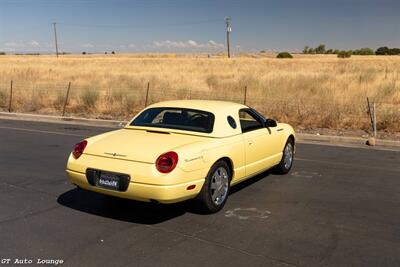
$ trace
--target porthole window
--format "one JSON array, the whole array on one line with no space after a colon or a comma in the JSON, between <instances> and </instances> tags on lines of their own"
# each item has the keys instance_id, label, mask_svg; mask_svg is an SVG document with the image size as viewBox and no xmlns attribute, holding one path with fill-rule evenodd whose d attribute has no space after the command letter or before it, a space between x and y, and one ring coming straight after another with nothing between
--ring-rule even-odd
<instances>
[{"instance_id":1,"label":"porthole window","mask_svg":"<svg viewBox=\"0 0 400 267\"><path fill-rule=\"evenodd\" d=\"M227 120L230 126L234 129L236 129L237 125L233 117L229 116L228 115Z\"/></svg>"}]
</instances>

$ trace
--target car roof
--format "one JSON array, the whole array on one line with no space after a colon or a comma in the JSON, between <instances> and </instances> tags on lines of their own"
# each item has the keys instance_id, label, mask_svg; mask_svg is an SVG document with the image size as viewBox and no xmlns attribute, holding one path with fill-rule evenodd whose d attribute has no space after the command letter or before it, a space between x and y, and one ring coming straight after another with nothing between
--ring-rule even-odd
<instances>
[{"instance_id":1,"label":"car roof","mask_svg":"<svg viewBox=\"0 0 400 267\"><path fill-rule=\"evenodd\" d=\"M241 134L241 129L239 115L239 110L248 107L242 104L231 102L226 101L208 100L176 100L172 101L166 101L153 104L148 106L144 110L152 108L164 107L167 108L181 108L194 109L213 113L215 117L213 131L210 133L190 132L190 134L200 136L214 137L218 138L227 137L239 134ZM228 119L227 121L228 116L233 117L236 123L236 127L234 128L229 124ZM136 128L139 126L129 126L130 124L135 118L134 117L127 127L130 128ZM188 131L172 130L175 132L188 133ZM164 131L166 129L159 129L160 131Z\"/></svg>"},{"instance_id":2,"label":"car roof","mask_svg":"<svg viewBox=\"0 0 400 267\"><path fill-rule=\"evenodd\" d=\"M225 101L213 100L174 100L172 101L165 101L150 105L149 107L170 107L185 108L196 109L216 113L228 109L237 110L248 107L244 105L237 103Z\"/></svg>"}]
</instances>

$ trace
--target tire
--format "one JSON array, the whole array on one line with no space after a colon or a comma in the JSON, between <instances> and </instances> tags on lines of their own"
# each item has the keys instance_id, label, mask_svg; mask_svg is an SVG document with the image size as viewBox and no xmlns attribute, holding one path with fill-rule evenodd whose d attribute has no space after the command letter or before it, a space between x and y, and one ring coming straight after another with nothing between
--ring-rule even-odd
<instances>
[{"instance_id":1,"label":"tire","mask_svg":"<svg viewBox=\"0 0 400 267\"><path fill-rule=\"evenodd\" d=\"M283 150L282 158L279 164L274 169L277 174L287 174L290 170L293 164L294 158L294 142L292 138L289 138L287 141Z\"/></svg>"},{"instance_id":2,"label":"tire","mask_svg":"<svg viewBox=\"0 0 400 267\"><path fill-rule=\"evenodd\" d=\"M202 188L199 194L195 200L198 208L202 211L206 213L215 213L223 208L227 200L229 194L230 186L231 175L231 171L228 165L225 161L217 161L211 168L206 178Z\"/></svg>"}]
</instances>

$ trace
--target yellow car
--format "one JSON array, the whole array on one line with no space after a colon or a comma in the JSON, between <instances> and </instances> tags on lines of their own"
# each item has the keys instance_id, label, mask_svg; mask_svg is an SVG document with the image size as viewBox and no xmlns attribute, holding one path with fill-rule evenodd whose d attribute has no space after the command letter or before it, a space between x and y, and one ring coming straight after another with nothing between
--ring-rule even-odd
<instances>
[{"instance_id":1,"label":"yellow car","mask_svg":"<svg viewBox=\"0 0 400 267\"><path fill-rule=\"evenodd\" d=\"M274 167L276 171L283 174L289 172L293 163L295 144L295 132L289 124L277 123L271 119L266 119L253 109L241 104L219 101L193 100L180 100L157 103L147 107L132 119L124 128L91 137L76 144L68 160L66 171L72 184L78 187L104 194L143 201L166 203L172 203L194 198L206 212L218 212L224 205L228 197L230 187L268 169Z\"/></svg>"}]
</instances>

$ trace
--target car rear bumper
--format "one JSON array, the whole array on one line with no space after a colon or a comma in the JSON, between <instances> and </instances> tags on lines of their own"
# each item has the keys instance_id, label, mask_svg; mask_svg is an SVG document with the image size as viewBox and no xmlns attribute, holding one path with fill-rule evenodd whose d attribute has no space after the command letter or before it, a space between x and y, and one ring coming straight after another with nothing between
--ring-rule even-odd
<instances>
[{"instance_id":1,"label":"car rear bumper","mask_svg":"<svg viewBox=\"0 0 400 267\"><path fill-rule=\"evenodd\" d=\"M118 197L148 202L154 200L163 203L173 203L182 201L193 198L199 193L204 183L204 179L197 180L173 185L157 185L140 183L132 181L130 182L126 191L116 191L102 188L90 185L85 175L87 174L67 169L67 174L71 183L81 188L100 193ZM193 189L188 189L188 186L196 185Z\"/></svg>"}]
</instances>

